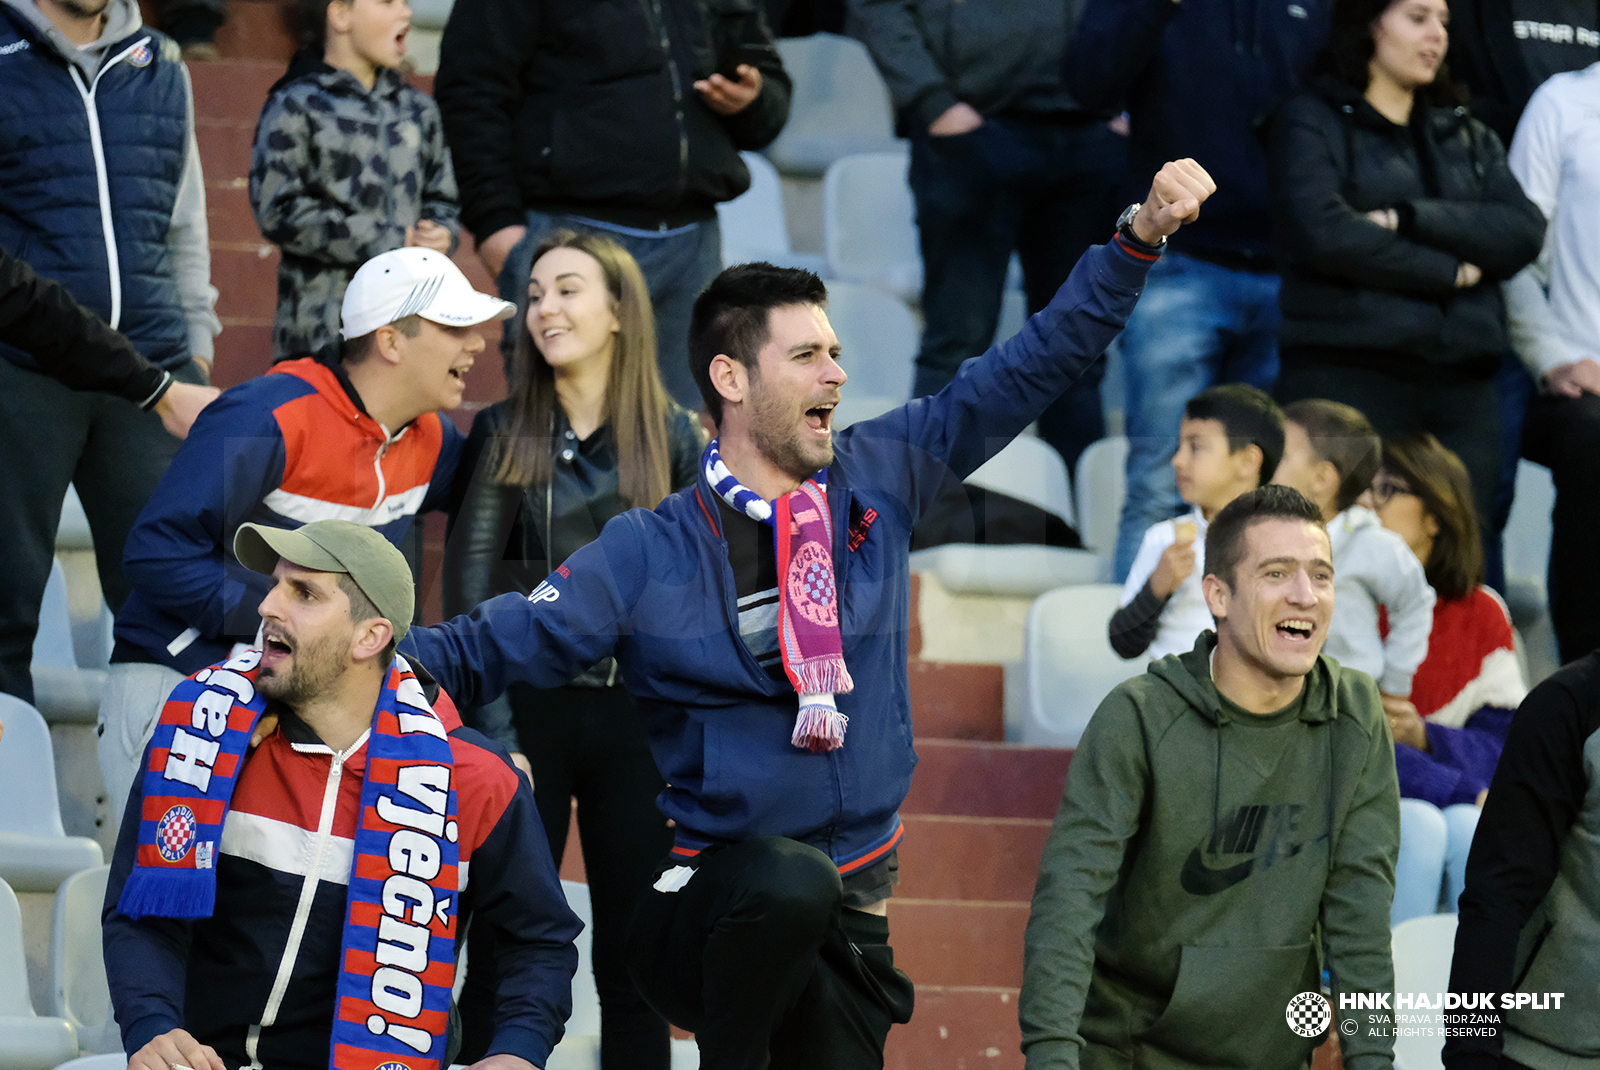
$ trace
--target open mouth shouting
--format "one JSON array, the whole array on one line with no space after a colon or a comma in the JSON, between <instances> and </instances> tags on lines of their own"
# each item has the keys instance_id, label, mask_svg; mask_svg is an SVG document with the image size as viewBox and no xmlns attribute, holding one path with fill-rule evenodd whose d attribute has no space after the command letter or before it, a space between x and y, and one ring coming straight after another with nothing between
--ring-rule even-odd
<instances>
[{"instance_id":1,"label":"open mouth shouting","mask_svg":"<svg viewBox=\"0 0 1600 1070\"><path fill-rule=\"evenodd\" d=\"M1277 635L1293 643L1309 643L1315 634L1316 626L1313 621L1303 618L1292 618L1279 622L1276 626Z\"/></svg>"},{"instance_id":2,"label":"open mouth shouting","mask_svg":"<svg viewBox=\"0 0 1600 1070\"><path fill-rule=\"evenodd\" d=\"M400 29L396 34L394 40L395 49L397 53L403 57L406 53L406 39L409 32L409 25Z\"/></svg>"},{"instance_id":3,"label":"open mouth shouting","mask_svg":"<svg viewBox=\"0 0 1600 1070\"><path fill-rule=\"evenodd\" d=\"M280 629L272 626L264 626L262 656L260 664L262 669L269 669L280 665L293 654L294 646L292 639Z\"/></svg>"},{"instance_id":4,"label":"open mouth shouting","mask_svg":"<svg viewBox=\"0 0 1600 1070\"><path fill-rule=\"evenodd\" d=\"M831 434L831 426L836 402L829 402L806 410L805 415L806 424L813 432L825 436Z\"/></svg>"}]
</instances>

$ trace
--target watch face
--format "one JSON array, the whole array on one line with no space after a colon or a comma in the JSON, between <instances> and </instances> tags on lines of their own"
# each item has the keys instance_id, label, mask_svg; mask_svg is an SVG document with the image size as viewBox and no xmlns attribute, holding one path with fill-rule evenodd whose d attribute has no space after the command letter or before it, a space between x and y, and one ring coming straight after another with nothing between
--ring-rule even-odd
<instances>
[{"instance_id":1,"label":"watch face","mask_svg":"<svg viewBox=\"0 0 1600 1070\"><path fill-rule=\"evenodd\" d=\"M1119 217L1117 221L1117 227L1120 228L1130 225L1142 206L1138 202L1128 206Z\"/></svg>"}]
</instances>

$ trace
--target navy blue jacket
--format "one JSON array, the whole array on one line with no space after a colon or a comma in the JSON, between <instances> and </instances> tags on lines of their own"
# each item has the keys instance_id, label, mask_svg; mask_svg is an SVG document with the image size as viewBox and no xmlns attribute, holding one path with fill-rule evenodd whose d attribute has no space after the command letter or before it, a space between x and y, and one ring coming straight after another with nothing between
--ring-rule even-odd
<instances>
[{"instance_id":1,"label":"navy blue jacket","mask_svg":"<svg viewBox=\"0 0 1600 1070\"><path fill-rule=\"evenodd\" d=\"M189 336L168 240L172 216L186 160L188 129L187 95L179 50L173 41L145 27L107 49L108 60L87 85L37 29L0 5L0 243L0 247L29 263L40 275L62 282L78 301L128 337L142 356L167 369L190 360ZM36 367L30 355L0 344L0 356L24 367ZM101 178L109 199L102 204Z\"/></svg>"},{"instance_id":2,"label":"navy blue jacket","mask_svg":"<svg viewBox=\"0 0 1600 1070\"><path fill-rule=\"evenodd\" d=\"M1218 185L1196 222L1181 229L1168 242L1174 250L1234 268L1274 271L1266 154L1257 128L1281 100L1294 92L1325 39L1332 0L1089 0L1065 60L1064 79L1072 95L1088 110L1126 106L1131 122L1129 177L1155 174L1165 162L1191 156L1209 172ZM1130 199L1143 200L1144 189L1130 190Z\"/></svg>"},{"instance_id":3,"label":"navy blue jacket","mask_svg":"<svg viewBox=\"0 0 1600 1070\"><path fill-rule=\"evenodd\" d=\"M704 476L651 511L635 509L614 518L530 596L504 595L444 624L410 630L400 649L424 662L461 706L493 699L515 680L554 688L613 651L646 725L655 759L668 785L658 802L677 826L674 853L687 856L710 844L776 834L810 843L850 873L880 859L901 836L898 809L909 787L915 758L907 674L910 535L949 472L964 476L1002 449L1103 352L1132 312L1151 261L1115 244L1089 249L1056 296L1018 335L968 364L945 390L839 432L827 478L844 655L856 688L836 698L849 723L842 749L817 755L791 745L798 696L760 668L738 635L735 581L713 491Z\"/></svg>"},{"instance_id":4,"label":"navy blue jacket","mask_svg":"<svg viewBox=\"0 0 1600 1070\"><path fill-rule=\"evenodd\" d=\"M111 999L126 1051L131 1055L158 1035L180 1027L218 1051L227 1066L250 1066L253 1057L276 1070L325 1070L328 1066L353 852L367 763L365 736L342 760L302 722L290 716L245 760L216 852L217 897L213 916L204 919L132 918L115 909L135 863L143 804L143 776L134 779L112 862L103 914L103 942ZM464 934L472 923L490 926L496 937L494 1032L487 1054L510 1053L543 1067L571 1012L571 980L579 959L573 942L583 926L567 905L528 781L511 766L507 752L472 729L461 727L454 706L434 692L429 701L449 732L454 763L460 855L456 934ZM286 986L275 992L275 982L286 961L295 964Z\"/></svg>"}]
</instances>

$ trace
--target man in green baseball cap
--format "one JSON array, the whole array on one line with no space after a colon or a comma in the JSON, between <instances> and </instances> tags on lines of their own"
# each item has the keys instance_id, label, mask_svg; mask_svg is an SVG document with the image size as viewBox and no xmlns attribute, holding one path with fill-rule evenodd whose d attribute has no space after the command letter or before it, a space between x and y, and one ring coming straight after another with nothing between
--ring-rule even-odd
<instances>
[{"instance_id":1,"label":"man in green baseball cap","mask_svg":"<svg viewBox=\"0 0 1600 1070\"><path fill-rule=\"evenodd\" d=\"M398 642L408 629L414 608L414 588L409 568L401 552L373 528L342 520L322 520L288 531L247 522L239 527L234 540L235 555L245 567L278 580L261 604L263 651L256 687L265 695L291 706L327 744L339 751L368 727L372 708Z\"/></svg>"},{"instance_id":2,"label":"man in green baseball cap","mask_svg":"<svg viewBox=\"0 0 1600 1070\"><path fill-rule=\"evenodd\" d=\"M185 680L163 706L162 745L146 745L143 774L133 784L108 884L110 909L103 923L108 979L131 1070L217 1070L249 1063L315 1067L358 1040L367 1065L448 1065L447 1015L421 1013L424 990L448 1002L460 934L485 926L501 954L484 966L497 997L489 1054L471 1070L532 1070L545 1065L569 1015L579 922L567 906L528 783L498 746L461 725L447 699L419 667L394 655L415 610L412 577L403 555L376 529L344 520L319 520L291 530L245 522L234 535L233 554L243 566L274 581L260 604L262 649L242 652ZM193 873L209 873L211 897L171 881L169 869L193 850ZM247 747L230 730L240 700L261 712ZM210 815L221 836L199 844L196 814ZM395 1060L395 1054L428 1054L425 1061ZM345 997L351 985L371 1001Z\"/></svg>"}]
</instances>

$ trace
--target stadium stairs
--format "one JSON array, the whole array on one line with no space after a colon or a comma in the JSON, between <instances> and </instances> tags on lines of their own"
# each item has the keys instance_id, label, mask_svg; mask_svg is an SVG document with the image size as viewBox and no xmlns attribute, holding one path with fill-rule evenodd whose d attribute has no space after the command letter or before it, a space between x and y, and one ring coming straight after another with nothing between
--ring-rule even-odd
<instances>
[{"instance_id":1,"label":"stadium stairs","mask_svg":"<svg viewBox=\"0 0 1600 1070\"><path fill-rule=\"evenodd\" d=\"M903 813L907 832L900 848L901 882L889 911L898 964L918 983L913 1022L892 1031L886 1059L889 1070L1021 1070L1016 1005L1022 970L1022 939L1038 862L1065 778L1071 752L1003 743L1001 665L923 661L921 625L913 625L910 674L919 764ZM191 64L197 111L197 131L206 184L213 275L224 330L218 341L214 380L225 388L260 374L270 366L270 332L276 297L277 250L260 235L248 203L247 180L254 127L268 89L281 75L295 44L276 2L233 0L217 41L222 60ZM503 396L505 388L495 329L484 331L491 343L470 374L465 404L451 416L466 431L475 410ZM437 567L443 540L442 519L434 515L425 528L427 617L438 618ZM467 237L455 259L475 285L492 292L493 286ZM583 880L575 825L562 876ZM413 76L420 89L431 90L432 78Z\"/></svg>"}]
</instances>

